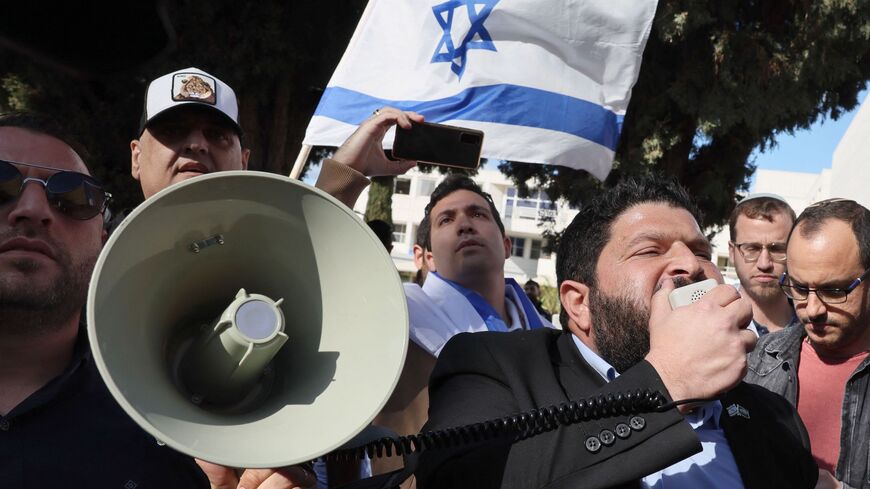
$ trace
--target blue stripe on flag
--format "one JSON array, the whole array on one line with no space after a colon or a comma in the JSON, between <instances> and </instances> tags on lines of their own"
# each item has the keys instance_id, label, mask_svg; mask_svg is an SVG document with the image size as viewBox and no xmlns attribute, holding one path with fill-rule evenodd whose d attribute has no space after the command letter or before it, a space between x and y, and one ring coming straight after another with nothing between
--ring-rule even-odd
<instances>
[{"instance_id":1,"label":"blue stripe on flag","mask_svg":"<svg viewBox=\"0 0 870 489\"><path fill-rule=\"evenodd\" d=\"M359 125L377 109L388 106L425 115L428 122L440 122L452 120L463 120L533 127L563 132L591 141L615 151L624 117L591 102L557 93L516 85L501 84L468 88L453 96L430 101L409 101L380 99L360 92L340 87L327 87L314 114L327 117L353 125Z\"/></svg>"}]
</instances>

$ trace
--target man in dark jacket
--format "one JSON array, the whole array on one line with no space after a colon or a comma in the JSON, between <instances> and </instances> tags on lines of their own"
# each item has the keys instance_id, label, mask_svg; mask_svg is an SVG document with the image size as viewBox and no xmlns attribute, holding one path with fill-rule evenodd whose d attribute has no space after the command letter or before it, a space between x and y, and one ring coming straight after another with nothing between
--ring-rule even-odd
<instances>
[{"instance_id":1,"label":"man in dark jacket","mask_svg":"<svg viewBox=\"0 0 870 489\"><path fill-rule=\"evenodd\" d=\"M746 354L755 345L756 335L745 329L751 318L751 306L732 286L718 285L693 304L671 310L668 298L673 288L710 278L722 279L711 259L711 246L699 227L698 211L683 189L671 182L649 178L621 183L585 206L562 235L557 265L564 332L545 330L499 335L494 334L458 335L444 348L430 382L430 420L424 430L441 429L513 414L568 401L603 396L590 420L519 440L510 434L454 450L432 450L423 454L417 476L421 487L529 488L548 487L599 487L812 488L819 472L808 450L807 436L793 408L782 398L740 381L745 372ZM660 396L659 409L623 410L624 394L647 389ZM667 403L688 400L677 407Z\"/></svg>"}]
</instances>

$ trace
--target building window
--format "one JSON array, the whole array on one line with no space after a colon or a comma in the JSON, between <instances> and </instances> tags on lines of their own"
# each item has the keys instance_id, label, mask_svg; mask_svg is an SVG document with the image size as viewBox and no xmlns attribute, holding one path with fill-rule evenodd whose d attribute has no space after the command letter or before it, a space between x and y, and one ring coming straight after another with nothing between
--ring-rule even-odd
<instances>
[{"instance_id":1,"label":"building window","mask_svg":"<svg viewBox=\"0 0 870 489\"><path fill-rule=\"evenodd\" d=\"M403 178L396 178L394 185L394 194L405 195L409 195L411 182L409 179Z\"/></svg>"},{"instance_id":2,"label":"building window","mask_svg":"<svg viewBox=\"0 0 870 489\"><path fill-rule=\"evenodd\" d=\"M518 257L523 257L525 248L525 238L513 237L512 240L512 250L511 255Z\"/></svg>"},{"instance_id":3,"label":"building window","mask_svg":"<svg viewBox=\"0 0 870 489\"><path fill-rule=\"evenodd\" d=\"M531 242L530 258L536 260L540 258L541 254L542 241L533 239Z\"/></svg>"},{"instance_id":4,"label":"building window","mask_svg":"<svg viewBox=\"0 0 870 489\"><path fill-rule=\"evenodd\" d=\"M404 243L406 238L407 224L401 223L393 223L393 230L392 239L394 243Z\"/></svg>"},{"instance_id":5,"label":"building window","mask_svg":"<svg viewBox=\"0 0 870 489\"><path fill-rule=\"evenodd\" d=\"M437 181L430 179L418 179L418 195L420 196L427 197L431 195L434 189L437 185Z\"/></svg>"},{"instance_id":6,"label":"building window","mask_svg":"<svg viewBox=\"0 0 870 489\"><path fill-rule=\"evenodd\" d=\"M516 187L509 187L507 190L503 215L506 217L515 217L520 219L535 220L541 220L544 218L553 218L557 215L556 205L543 190L535 190L526 198L518 198Z\"/></svg>"}]
</instances>

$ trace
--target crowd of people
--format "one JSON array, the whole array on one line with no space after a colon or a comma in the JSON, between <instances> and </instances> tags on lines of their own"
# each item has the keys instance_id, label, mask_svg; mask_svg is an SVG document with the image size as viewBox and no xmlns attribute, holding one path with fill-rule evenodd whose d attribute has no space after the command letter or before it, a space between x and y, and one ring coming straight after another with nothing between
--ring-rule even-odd
<instances>
[{"instance_id":1,"label":"crowd of people","mask_svg":"<svg viewBox=\"0 0 870 489\"><path fill-rule=\"evenodd\" d=\"M107 213L111 195L91 175L81 149L62 122L35 114L0 115L0 190L3 218L0 234L0 487L198 487L231 488L332 487L409 463L417 470L405 486L433 487L870 488L870 359L870 288L863 283L870 275L870 211L852 200L834 199L813 204L798 216L780 196L753 194L740 201L731 215L729 253L741 285L724 285L693 199L678 183L656 176L627 179L587 202L561 236L556 257L561 329L555 327L541 304L539 284L531 281L522 286L503 274L512 246L493 199L468 177L451 174L433 191L414 244L417 278L404 288L409 314L409 348L398 384L373 424L401 435L478 423L569 402L596 398L590 419L521 437L508 432L448 449L432 449L405 460L375 458L350 469L325 463L249 470L193 459L159 443L128 418L109 393L91 358L83 314L89 280L103 243L128 212ZM251 153L243 147L237 100L231 87L209 73L191 67L156 78L148 88L139 136L131 141L131 174L147 199L183 180L216 171L245 170ZM383 107L362 124L322 167L316 186L351 208L372 176L403 174L417 162L388 159L381 141L389 128L424 121L421 115ZM667 296L677 288L711 278L720 283L692 304L672 309ZM641 392L653 406L638 411L624 407ZM373 222L388 247L389 228ZM557 410L545 414L553 419L566 416Z\"/></svg>"}]
</instances>

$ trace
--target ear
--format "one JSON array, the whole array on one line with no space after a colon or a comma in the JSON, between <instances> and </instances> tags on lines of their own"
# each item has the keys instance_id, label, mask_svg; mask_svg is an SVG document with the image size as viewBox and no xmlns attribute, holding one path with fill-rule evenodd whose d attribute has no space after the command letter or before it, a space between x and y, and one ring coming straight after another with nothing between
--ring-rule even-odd
<instances>
[{"instance_id":1,"label":"ear","mask_svg":"<svg viewBox=\"0 0 870 489\"><path fill-rule=\"evenodd\" d=\"M425 262L425 252L421 246L414 244L412 248L413 252L414 262L415 266L418 270L422 268Z\"/></svg>"},{"instance_id":2,"label":"ear","mask_svg":"<svg viewBox=\"0 0 870 489\"><path fill-rule=\"evenodd\" d=\"M576 281L564 280L558 289L563 310L567 313L569 319L568 324L562 326L568 328L571 332L589 346L591 340L592 326L592 320L589 308L589 300L590 288L585 284Z\"/></svg>"},{"instance_id":3,"label":"ear","mask_svg":"<svg viewBox=\"0 0 870 489\"><path fill-rule=\"evenodd\" d=\"M507 236L505 235L503 239L504 251L504 257L506 260L510 258L512 249L512 244L511 239Z\"/></svg>"},{"instance_id":4,"label":"ear","mask_svg":"<svg viewBox=\"0 0 870 489\"><path fill-rule=\"evenodd\" d=\"M731 263L732 267L735 262L736 262L735 258L735 254L736 250L734 245L730 240L728 243L728 247L729 259Z\"/></svg>"},{"instance_id":5,"label":"ear","mask_svg":"<svg viewBox=\"0 0 870 489\"><path fill-rule=\"evenodd\" d=\"M243 148L241 152L241 159L242 167L243 171L248 169L248 165L250 154L251 153L250 149L244 148Z\"/></svg>"},{"instance_id":6,"label":"ear","mask_svg":"<svg viewBox=\"0 0 870 489\"><path fill-rule=\"evenodd\" d=\"M136 180L140 180L140 165L139 161L141 154L140 140L135 139L130 142L131 158L131 173L132 177Z\"/></svg>"},{"instance_id":7,"label":"ear","mask_svg":"<svg viewBox=\"0 0 870 489\"><path fill-rule=\"evenodd\" d=\"M433 254L430 250L424 250L423 255L423 260L427 266L428 270L437 272L437 268L435 262Z\"/></svg>"}]
</instances>

